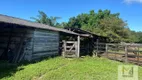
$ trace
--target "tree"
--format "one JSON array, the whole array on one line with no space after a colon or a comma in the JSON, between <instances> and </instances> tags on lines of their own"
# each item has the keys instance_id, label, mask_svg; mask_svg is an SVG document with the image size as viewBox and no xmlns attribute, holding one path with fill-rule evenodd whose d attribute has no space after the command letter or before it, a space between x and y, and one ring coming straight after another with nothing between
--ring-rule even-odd
<instances>
[{"instance_id":1,"label":"tree","mask_svg":"<svg viewBox=\"0 0 142 80\"><path fill-rule=\"evenodd\" d=\"M137 35L138 41L136 42L141 43L142 43L142 32L138 32L136 33Z\"/></svg>"},{"instance_id":2,"label":"tree","mask_svg":"<svg viewBox=\"0 0 142 80\"><path fill-rule=\"evenodd\" d=\"M126 21L124 21L119 17L120 13L116 13L112 14L110 10L104 10L104 11L100 9L97 14L96 12L95 14L95 12L96 11L92 10L88 13L83 13L78 15L78 16L70 18L68 23L67 24L68 27L73 27L78 28L89 31L89 32L96 33L96 34L104 36L109 37L110 41L111 40L110 42L119 42L123 41L128 42L132 42L130 35L131 35L131 31L130 30L127 26L127 25Z\"/></svg>"},{"instance_id":3,"label":"tree","mask_svg":"<svg viewBox=\"0 0 142 80\"><path fill-rule=\"evenodd\" d=\"M35 22L36 22L49 25L51 26L55 26L59 23L57 23L57 19L60 19L60 17L52 17L54 16L49 17L42 11L37 11L39 12L39 16L38 14L37 18L33 17L30 18L35 20Z\"/></svg>"}]
</instances>

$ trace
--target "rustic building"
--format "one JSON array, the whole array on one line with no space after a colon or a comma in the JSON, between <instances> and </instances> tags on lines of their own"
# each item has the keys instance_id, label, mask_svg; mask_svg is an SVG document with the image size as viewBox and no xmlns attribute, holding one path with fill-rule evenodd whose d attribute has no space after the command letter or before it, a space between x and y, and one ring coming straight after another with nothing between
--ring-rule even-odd
<instances>
[{"instance_id":1,"label":"rustic building","mask_svg":"<svg viewBox=\"0 0 142 80\"><path fill-rule=\"evenodd\" d=\"M16 63L25 60L29 61L39 59L43 57L53 56L62 55L65 57L80 57L82 54L79 53L91 53L95 47L91 45L91 44L98 41L104 42L106 39L105 37L99 36L86 31L80 29L70 28L63 29L57 28L42 24L29 21L21 19L3 15L0 15L0 60L6 60L10 62L14 62Z\"/></svg>"},{"instance_id":2,"label":"rustic building","mask_svg":"<svg viewBox=\"0 0 142 80\"><path fill-rule=\"evenodd\" d=\"M81 35L85 35L84 36L86 35L86 37L81 37L80 40L80 55L91 55L92 56L93 55L93 51L96 50L96 52L98 48L98 50L101 48L98 47L97 49L98 43L106 43L108 39L107 37L101 36L87 31L79 29L79 28L66 27L64 28L70 31L72 31ZM104 47L107 45L102 45L99 47Z\"/></svg>"},{"instance_id":3,"label":"rustic building","mask_svg":"<svg viewBox=\"0 0 142 80\"><path fill-rule=\"evenodd\" d=\"M10 62L19 62L23 60L27 60L29 61L37 59L43 57L59 55L59 44L61 40L60 39L60 34L65 35L70 35L79 36L79 34L75 33L74 32L63 29L61 29L57 28L42 24L37 23L24 20L17 18L7 16L3 15L0 15L0 59L3 60L7 60Z\"/></svg>"}]
</instances>

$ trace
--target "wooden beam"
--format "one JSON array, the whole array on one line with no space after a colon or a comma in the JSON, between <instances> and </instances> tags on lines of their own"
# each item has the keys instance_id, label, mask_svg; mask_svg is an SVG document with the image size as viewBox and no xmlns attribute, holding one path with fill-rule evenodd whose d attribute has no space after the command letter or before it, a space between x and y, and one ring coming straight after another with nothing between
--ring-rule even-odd
<instances>
[{"instance_id":1,"label":"wooden beam","mask_svg":"<svg viewBox=\"0 0 142 80\"><path fill-rule=\"evenodd\" d=\"M78 36L77 39L77 57L81 56L80 55L80 36Z\"/></svg>"},{"instance_id":2,"label":"wooden beam","mask_svg":"<svg viewBox=\"0 0 142 80\"><path fill-rule=\"evenodd\" d=\"M137 58L137 63L139 66L139 56L140 58L139 46L138 47Z\"/></svg>"},{"instance_id":3,"label":"wooden beam","mask_svg":"<svg viewBox=\"0 0 142 80\"><path fill-rule=\"evenodd\" d=\"M99 44L99 39L97 39L97 51L95 56L98 56Z\"/></svg>"},{"instance_id":4,"label":"wooden beam","mask_svg":"<svg viewBox=\"0 0 142 80\"><path fill-rule=\"evenodd\" d=\"M108 44L106 44L106 56L108 59Z\"/></svg>"},{"instance_id":5,"label":"wooden beam","mask_svg":"<svg viewBox=\"0 0 142 80\"><path fill-rule=\"evenodd\" d=\"M94 37L90 34L80 34L80 36L85 37L89 37L93 38Z\"/></svg>"},{"instance_id":6,"label":"wooden beam","mask_svg":"<svg viewBox=\"0 0 142 80\"><path fill-rule=\"evenodd\" d=\"M66 43L71 44L77 42L75 41L66 41Z\"/></svg>"},{"instance_id":7,"label":"wooden beam","mask_svg":"<svg viewBox=\"0 0 142 80\"><path fill-rule=\"evenodd\" d=\"M63 51L62 56L65 57L66 51L66 42L67 41L63 40Z\"/></svg>"},{"instance_id":8,"label":"wooden beam","mask_svg":"<svg viewBox=\"0 0 142 80\"><path fill-rule=\"evenodd\" d=\"M125 63L129 62L128 61L128 52L127 49L128 51L128 46L126 44L125 47Z\"/></svg>"}]
</instances>

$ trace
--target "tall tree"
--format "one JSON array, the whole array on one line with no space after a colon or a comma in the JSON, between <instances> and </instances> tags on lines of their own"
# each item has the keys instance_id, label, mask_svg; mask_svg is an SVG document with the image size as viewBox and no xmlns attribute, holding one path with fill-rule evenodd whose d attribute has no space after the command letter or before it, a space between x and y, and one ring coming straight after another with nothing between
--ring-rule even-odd
<instances>
[{"instance_id":1,"label":"tall tree","mask_svg":"<svg viewBox=\"0 0 142 80\"><path fill-rule=\"evenodd\" d=\"M92 32L92 33L96 33L96 34L104 36L109 37L112 42L120 42L122 41L131 42L131 40L129 36L131 35L131 33L128 27L127 28L127 23L120 18L119 15L121 14L117 13L112 14L110 10L104 10L104 11L100 9L100 11L99 9L97 13L96 14L94 10L92 10L88 13L83 13L78 15L78 16L70 18L68 23L67 24L68 27L72 27L79 28Z\"/></svg>"},{"instance_id":2,"label":"tall tree","mask_svg":"<svg viewBox=\"0 0 142 80\"><path fill-rule=\"evenodd\" d=\"M39 15L38 14L37 18L33 17L30 18L36 21L34 22L36 22L49 25L51 26L55 26L59 23L57 23L57 19L60 19L60 17L52 17L54 16L49 17L46 15L48 14L46 14L42 11L38 11Z\"/></svg>"}]
</instances>

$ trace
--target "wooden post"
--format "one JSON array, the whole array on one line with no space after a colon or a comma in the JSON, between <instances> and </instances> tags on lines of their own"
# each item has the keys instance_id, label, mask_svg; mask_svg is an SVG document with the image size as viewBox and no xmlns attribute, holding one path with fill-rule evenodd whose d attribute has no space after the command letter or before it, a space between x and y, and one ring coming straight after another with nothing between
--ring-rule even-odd
<instances>
[{"instance_id":1,"label":"wooden post","mask_svg":"<svg viewBox=\"0 0 142 80\"><path fill-rule=\"evenodd\" d=\"M127 47L128 48L126 44L125 49L125 63L129 62L128 61L128 52L127 49L128 51Z\"/></svg>"},{"instance_id":2,"label":"wooden post","mask_svg":"<svg viewBox=\"0 0 142 80\"><path fill-rule=\"evenodd\" d=\"M99 40L97 39L96 47L97 46L96 56L98 56L98 48L99 44L98 46Z\"/></svg>"},{"instance_id":3,"label":"wooden post","mask_svg":"<svg viewBox=\"0 0 142 80\"><path fill-rule=\"evenodd\" d=\"M116 43L115 50L114 54L115 54L114 60L117 60L117 55L116 57L118 46Z\"/></svg>"},{"instance_id":4,"label":"wooden post","mask_svg":"<svg viewBox=\"0 0 142 80\"><path fill-rule=\"evenodd\" d=\"M138 47L137 58L137 63L139 66L139 52L140 54L139 49L139 45Z\"/></svg>"},{"instance_id":5,"label":"wooden post","mask_svg":"<svg viewBox=\"0 0 142 80\"><path fill-rule=\"evenodd\" d=\"M32 47L32 54L29 55L31 55L31 59L29 60L32 60L34 50L35 42L35 33L37 30L38 29L34 29L33 31L32 38L33 36Z\"/></svg>"},{"instance_id":6,"label":"wooden post","mask_svg":"<svg viewBox=\"0 0 142 80\"><path fill-rule=\"evenodd\" d=\"M65 57L66 51L66 42L67 41L63 40L63 51L62 56Z\"/></svg>"},{"instance_id":7,"label":"wooden post","mask_svg":"<svg viewBox=\"0 0 142 80\"><path fill-rule=\"evenodd\" d=\"M91 54L89 53L90 51L89 42L88 41L87 48L87 54Z\"/></svg>"},{"instance_id":8,"label":"wooden post","mask_svg":"<svg viewBox=\"0 0 142 80\"><path fill-rule=\"evenodd\" d=\"M106 44L106 56L108 59L108 44Z\"/></svg>"},{"instance_id":9,"label":"wooden post","mask_svg":"<svg viewBox=\"0 0 142 80\"><path fill-rule=\"evenodd\" d=\"M78 36L77 39L77 56L79 59L80 53L80 36Z\"/></svg>"}]
</instances>

